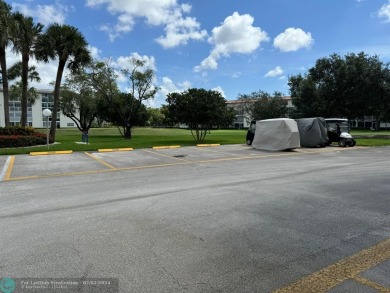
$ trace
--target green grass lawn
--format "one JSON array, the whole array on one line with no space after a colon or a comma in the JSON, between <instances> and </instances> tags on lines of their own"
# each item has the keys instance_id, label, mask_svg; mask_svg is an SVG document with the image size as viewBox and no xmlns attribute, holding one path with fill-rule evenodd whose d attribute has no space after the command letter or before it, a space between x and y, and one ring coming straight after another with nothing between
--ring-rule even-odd
<instances>
[{"instance_id":1,"label":"green grass lawn","mask_svg":"<svg viewBox=\"0 0 390 293\"><path fill-rule=\"evenodd\" d=\"M95 151L99 149L116 148L132 148L136 149L143 148L149 148L155 146L166 146L173 145L188 146L197 145L189 130L185 129L163 128L142 128L133 128L133 135L131 140L125 140L120 134L117 128L95 128L90 130L89 135L89 144L78 144L75 142L81 142L81 132L77 129L72 128L62 129L58 129L56 135L56 144L51 144L49 148L52 151L66 150L81 151ZM212 130L206 136L204 143L209 144L219 143L220 144L241 144L245 143L246 130ZM13 154L24 154L39 151L47 151L47 146L41 146L37 147L20 148L4 149L0 149L0 155ZM46 133L46 129L40 129L39 132Z\"/></svg>"},{"instance_id":2,"label":"green grass lawn","mask_svg":"<svg viewBox=\"0 0 390 293\"><path fill-rule=\"evenodd\" d=\"M90 130L89 137L89 144L78 144L75 142L81 142L81 132L75 128L57 129L56 144L50 146L50 151L70 150L77 151L95 151L99 149L116 148L128 148L130 147L135 149L148 148L155 146L167 146L171 145L190 146L197 145L192 136L190 131L186 129L160 128L142 128L133 128L133 136L131 140L125 140L119 133L118 128L95 128ZM205 139L204 143L209 144L245 144L246 130L211 130ZM381 138L381 136L390 137L390 131L382 131L378 132L368 131L352 131L351 135L360 136L366 136L363 138L356 138L357 146L390 146L390 138ZM0 155L19 154L25 154L38 151L46 151L48 146L41 146L37 147L0 149ZM46 129L41 129L40 132L46 133ZM374 138L365 138L374 135Z\"/></svg>"}]
</instances>

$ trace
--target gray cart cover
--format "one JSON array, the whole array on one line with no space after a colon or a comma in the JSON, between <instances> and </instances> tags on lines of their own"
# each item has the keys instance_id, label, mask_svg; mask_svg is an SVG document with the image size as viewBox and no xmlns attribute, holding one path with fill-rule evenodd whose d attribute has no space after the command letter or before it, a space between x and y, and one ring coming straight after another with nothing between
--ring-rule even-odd
<instances>
[{"instance_id":1,"label":"gray cart cover","mask_svg":"<svg viewBox=\"0 0 390 293\"><path fill-rule=\"evenodd\" d=\"M313 118L308 118L296 119L300 135L300 142L302 147L311 147L324 146L328 144L328 137L327 133L326 122L324 118L320 117Z\"/></svg>"},{"instance_id":2,"label":"gray cart cover","mask_svg":"<svg viewBox=\"0 0 390 293\"><path fill-rule=\"evenodd\" d=\"M296 148L300 147L300 139L297 124L293 119L282 118L273 119L261 120L256 122L256 127L254 139L252 143L252 146L257 149L277 151Z\"/></svg>"}]
</instances>

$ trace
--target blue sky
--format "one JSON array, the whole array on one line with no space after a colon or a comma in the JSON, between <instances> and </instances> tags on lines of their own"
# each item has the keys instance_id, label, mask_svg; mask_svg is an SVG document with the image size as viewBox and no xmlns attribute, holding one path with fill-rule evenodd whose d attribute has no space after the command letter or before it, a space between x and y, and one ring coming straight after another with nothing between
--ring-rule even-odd
<instances>
[{"instance_id":1,"label":"blue sky","mask_svg":"<svg viewBox=\"0 0 390 293\"><path fill-rule=\"evenodd\" d=\"M334 53L342 54L364 52L370 55L377 54L382 62L390 62L390 0L187 0L59 0L55 1L37 0L5 1L12 5L14 11L20 11L45 25L55 22L76 26L85 37L95 58L102 60L110 59L113 65L118 69L127 67L129 58L136 56L145 60L156 72L156 86L162 88L150 106L159 106L165 102L166 93L177 91L183 91L190 87L220 90L227 100L236 99L239 94L248 94L254 91L262 90L271 93L278 91L289 96L288 76L304 73L315 64L316 60ZM43 82L33 85L39 88L49 88L48 84L55 79L56 61L48 64L36 64ZM9 65L21 57L9 53ZM123 78L120 81L125 91L126 87Z\"/></svg>"}]
</instances>

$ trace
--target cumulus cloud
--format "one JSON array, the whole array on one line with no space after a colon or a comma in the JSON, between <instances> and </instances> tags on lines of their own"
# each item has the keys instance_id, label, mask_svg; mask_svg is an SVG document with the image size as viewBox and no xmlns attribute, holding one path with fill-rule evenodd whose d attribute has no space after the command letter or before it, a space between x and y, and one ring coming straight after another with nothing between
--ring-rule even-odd
<instances>
[{"instance_id":1,"label":"cumulus cloud","mask_svg":"<svg viewBox=\"0 0 390 293\"><path fill-rule=\"evenodd\" d=\"M276 66L273 70L271 70L265 74L265 77L275 77L283 75L284 72L280 66Z\"/></svg>"},{"instance_id":2,"label":"cumulus cloud","mask_svg":"<svg viewBox=\"0 0 390 293\"><path fill-rule=\"evenodd\" d=\"M190 13L192 7L188 4L178 4L176 0L129 0L125 1L121 0L87 0L87 6L92 7L98 7L104 4L110 13L117 15L118 19L116 24L103 24L100 29L107 32L111 41L113 41L123 34L132 30L138 18L145 19L146 23L153 26L164 26L165 36L161 36L155 40L165 48L170 48L186 44L190 40L203 40L207 35L206 30L200 30L200 25L194 17L185 17L184 14Z\"/></svg>"},{"instance_id":3,"label":"cumulus cloud","mask_svg":"<svg viewBox=\"0 0 390 293\"><path fill-rule=\"evenodd\" d=\"M382 18L386 18L386 21L389 22L390 22L390 0L389 3L383 5L380 9L378 13L378 16Z\"/></svg>"},{"instance_id":4,"label":"cumulus cloud","mask_svg":"<svg viewBox=\"0 0 390 293\"><path fill-rule=\"evenodd\" d=\"M178 92L183 92L187 90L192 87L191 83L189 81L185 81L180 83L176 83L169 77L163 77L160 84L159 85L160 89L156 95L154 100L150 101L149 101L148 105L152 107L158 107L165 103L166 103L166 98L169 93Z\"/></svg>"},{"instance_id":5,"label":"cumulus cloud","mask_svg":"<svg viewBox=\"0 0 390 293\"><path fill-rule=\"evenodd\" d=\"M88 45L88 50L90 53L92 58L95 59L101 59L100 54L101 56L101 50L100 50L96 47L94 47L90 45Z\"/></svg>"},{"instance_id":6,"label":"cumulus cloud","mask_svg":"<svg viewBox=\"0 0 390 293\"><path fill-rule=\"evenodd\" d=\"M289 52L296 51L303 48L310 48L314 42L310 32L305 32L299 28L287 28L284 32L278 35L274 40L273 46L277 48L283 52Z\"/></svg>"},{"instance_id":7,"label":"cumulus cloud","mask_svg":"<svg viewBox=\"0 0 390 293\"><path fill-rule=\"evenodd\" d=\"M209 56L202 61L201 64L195 67L193 71L198 72L209 69L217 69L218 65L217 61L223 56L228 56L233 53L246 54L250 54L260 47L261 42L265 42L269 40L267 33L261 30L261 28L253 26L254 18L248 14L241 15L235 11L232 15L227 17L220 26L213 28L212 35L208 41L214 46Z\"/></svg>"},{"instance_id":8,"label":"cumulus cloud","mask_svg":"<svg viewBox=\"0 0 390 293\"><path fill-rule=\"evenodd\" d=\"M188 81L183 81L185 82L175 84L170 77L163 77L162 79L162 83L160 86L160 94L165 98L170 93L177 92L181 92L185 91L191 87L191 83Z\"/></svg>"},{"instance_id":9,"label":"cumulus cloud","mask_svg":"<svg viewBox=\"0 0 390 293\"><path fill-rule=\"evenodd\" d=\"M58 2L54 4L48 5L42 5L38 4L33 7L26 4L18 3L12 3L12 6L15 11L19 11L23 14L32 17L42 24L47 25L52 24L54 19L59 25L64 23L67 16L70 11L74 10L74 6L67 6L63 5Z\"/></svg>"},{"instance_id":10,"label":"cumulus cloud","mask_svg":"<svg viewBox=\"0 0 390 293\"><path fill-rule=\"evenodd\" d=\"M170 48L175 47L179 45L183 45L187 44L189 40L203 40L207 35L206 30L200 30L200 25L195 18L188 17L184 18L178 15L177 19L173 20L171 23L167 24L165 28L166 36L160 36L156 41L165 48Z\"/></svg>"},{"instance_id":11,"label":"cumulus cloud","mask_svg":"<svg viewBox=\"0 0 390 293\"><path fill-rule=\"evenodd\" d=\"M222 97L226 98L226 96L224 91L221 86L218 86L214 88L211 90L219 92L222 96Z\"/></svg>"},{"instance_id":12,"label":"cumulus cloud","mask_svg":"<svg viewBox=\"0 0 390 293\"><path fill-rule=\"evenodd\" d=\"M128 56L121 56L114 60L112 64L115 68L116 67L121 70L122 69L128 69L131 65L131 61L133 58L145 62L145 63L144 67L152 69L153 71L157 71L156 62L154 56L140 55L139 53L135 52L133 53L132 53Z\"/></svg>"}]
</instances>

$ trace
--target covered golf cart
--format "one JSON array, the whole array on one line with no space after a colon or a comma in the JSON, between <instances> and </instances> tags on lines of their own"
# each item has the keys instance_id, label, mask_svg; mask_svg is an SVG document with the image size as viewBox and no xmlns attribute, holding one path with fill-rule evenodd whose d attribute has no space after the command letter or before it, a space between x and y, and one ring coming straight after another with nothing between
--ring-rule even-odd
<instances>
[{"instance_id":1,"label":"covered golf cart","mask_svg":"<svg viewBox=\"0 0 390 293\"><path fill-rule=\"evenodd\" d=\"M302 147L325 147L329 142L325 119L321 117L316 117L312 118L304 118L296 120L300 136L300 143Z\"/></svg>"},{"instance_id":2,"label":"covered golf cart","mask_svg":"<svg viewBox=\"0 0 390 293\"><path fill-rule=\"evenodd\" d=\"M278 118L276 119L272 119L262 120L256 121L256 125L255 134L252 142L252 146L257 149L276 151L298 148L300 147L300 138L298 129L296 121L292 119L284 118Z\"/></svg>"}]
</instances>

